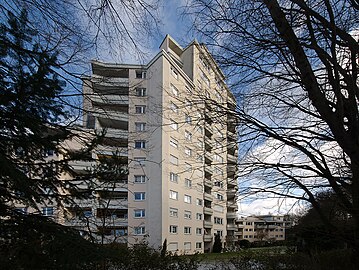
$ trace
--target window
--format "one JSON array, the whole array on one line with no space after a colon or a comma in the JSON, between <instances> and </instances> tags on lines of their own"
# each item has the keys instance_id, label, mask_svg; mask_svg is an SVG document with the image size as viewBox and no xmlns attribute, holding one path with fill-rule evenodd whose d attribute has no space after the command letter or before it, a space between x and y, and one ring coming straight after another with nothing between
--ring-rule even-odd
<instances>
[{"instance_id":1,"label":"window","mask_svg":"<svg viewBox=\"0 0 359 270\"><path fill-rule=\"evenodd\" d=\"M191 196L189 195L184 195L184 202L187 203L191 203Z\"/></svg>"},{"instance_id":2,"label":"window","mask_svg":"<svg viewBox=\"0 0 359 270\"><path fill-rule=\"evenodd\" d=\"M140 141L135 141L135 149L145 149L146 147L146 142L142 140Z\"/></svg>"},{"instance_id":3,"label":"window","mask_svg":"<svg viewBox=\"0 0 359 270\"><path fill-rule=\"evenodd\" d=\"M185 170L188 172L192 172L192 165L188 163L185 163Z\"/></svg>"},{"instance_id":4,"label":"window","mask_svg":"<svg viewBox=\"0 0 359 270\"><path fill-rule=\"evenodd\" d=\"M178 178L179 178L178 174L171 172L170 173L170 181L173 182L178 183Z\"/></svg>"},{"instance_id":5,"label":"window","mask_svg":"<svg viewBox=\"0 0 359 270\"><path fill-rule=\"evenodd\" d=\"M143 226L139 226L141 227L134 227L134 234L137 235L144 235L145 233L145 227Z\"/></svg>"},{"instance_id":6,"label":"window","mask_svg":"<svg viewBox=\"0 0 359 270\"><path fill-rule=\"evenodd\" d=\"M184 218L187 219L191 219L191 211L186 211L185 209L184 214Z\"/></svg>"},{"instance_id":7,"label":"window","mask_svg":"<svg viewBox=\"0 0 359 270\"><path fill-rule=\"evenodd\" d=\"M198 198L196 200L196 205L201 206L203 205L203 200Z\"/></svg>"},{"instance_id":8,"label":"window","mask_svg":"<svg viewBox=\"0 0 359 270\"><path fill-rule=\"evenodd\" d=\"M135 122L135 128L136 132L141 132L146 130L146 123L141 122L137 122L136 124Z\"/></svg>"},{"instance_id":9,"label":"window","mask_svg":"<svg viewBox=\"0 0 359 270\"><path fill-rule=\"evenodd\" d=\"M203 217L202 213L196 213L196 219L198 220L202 220L202 215Z\"/></svg>"},{"instance_id":10,"label":"window","mask_svg":"<svg viewBox=\"0 0 359 270\"><path fill-rule=\"evenodd\" d=\"M223 170L217 167L215 167L214 170L215 174L217 174L221 176L223 176Z\"/></svg>"},{"instance_id":11,"label":"window","mask_svg":"<svg viewBox=\"0 0 359 270\"><path fill-rule=\"evenodd\" d=\"M190 148L186 147L185 148L185 153L187 156L191 156L192 154L192 150Z\"/></svg>"},{"instance_id":12,"label":"window","mask_svg":"<svg viewBox=\"0 0 359 270\"><path fill-rule=\"evenodd\" d=\"M190 116L187 114L185 114L185 122L188 124L192 124L192 120L191 116Z\"/></svg>"},{"instance_id":13,"label":"window","mask_svg":"<svg viewBox=\"0 0 359 270\"><path fill-rule=\"evenodd\" d=\"M54 214L54 208L52 207L43 207L42 210L42 214L45 216L53 216Z\"/></svg>"},{"instance_id":14,"label":"window","mask_svg":"<svg viewBox=\"0 0 359 270\"><path fill-rule=\"evenodd\" d=\"M176 156L170 155L170 160L169 158L170 163L174 165L178 165L178 158Z\"/></svg>"},{"instance_id":15,"label":"window","mask_svg":"<svg viewBox=\"0 0 359 270\"><path fill-rule=\"evenodd\" d=\"M219 156L221 155L215 154L213 156L214 160L220 163L223 163L223 157Z\"/></svg>"},{"instance_id":16,"label":"window","mask_svg":"<svg viewBox=\"0 0 359 270\"><path fill-rule=\"evenodd\" d=\"M178 73L175 69L175 68L171 66L170 70L171 74L174 78L178 79Z\"/></svg>"},{"instance_id":17,"label":"window","mask_svg":"<svg viewBox=\"0 0 359 270\"><path fill-rule=\"evenodd\" d=\"M192 102L190 100L186 99L185 98L184 104L186 107L191 108L192 108Z\"/></svg>"},{"instance_id":18,"label":"window","mask_svg":"<svg viewBox=\"0 0 359 270\"><path fill-rule=\"evenodd\" d=\"M171 119L170 122L170 127L174 130L178 130L178 123Z\"/></svg>"},{"instance_id":19,"label":"window","mask_svg":"<svg viewBox=\"0 0 359 270\"><path fill-rule=\"evenodd\" d=\"M203 148L204 144L203 141L199 140L197 142L197 146L201 148Z\"/></svg>"},{"instance_id":20,"label":"window","mask_svg":"<svg viewBox=\"0 0 359 270\"><path fill-rule=\"evenodd\" d=\"M178 192L171 190L170 191L170 199L177 200L178 200Z\"/></svg>"},{"instance_id":21,"label":"window","mask_svg":"<svg viewBox=\"0 0 359 270\"><path fill-rule=\"evenodd\" d=\"M191 188L192 186L192 180L188 179L185 179L185 185L187 188Z\"/></svg>"},{"instance_id":22,"label":"window","mask_svg":"<svg viewBox=\"0 0 359 270\"><path fill-rule=\"evenodd\" d=\"M166 248L170 251L178 251L178 242L171 242L168 244L168 248Z\"/></svg>"},{"instance_id":23,"label":"window","mask_svg":"<svg viewBox=\"0 0 359 270\"><path fill-rule=\"evenodd\" d=\"M169 228L170 232L170 233L175 234L179 233L178 232L178 226L174 225L170 225L170 230Z\"/></svg>"},{"instance_id":24,"label":"window","mask_svg":"<svg viewBox=\"0 0 359 270\"><path fill-rule=\"evenodd\" d=\"M200 127L200 125L197 129L200 134L203 134L203 127Z\"/></svg>"},{"instance_id":25,"label":"window","mask_svg":"<svg viewBox=\"0 0 359 270\"><path fill-rule=\"evenodd\" d=\"M177 148L178 148L178 141L175 139L171 137L169 143L172 147Z\"/></svg>"},{"instance_id":26,"label":"window","mask_svg":"<svg viewBox=\"0 0 359 270\"><path fill-rule=\"evenodd\" d=\"M223 182L221 181L216 181L215 180L214 185L218 187L223 188Z\"/></svg>"},{"instance_id":27,"label":"window","mask_svg":"<svg viewBox=\"0 0 359 270\"><path fill-rule=\"evenodd\" d=\"M140 201L145 200L145 192L134 192L134 197L136 201Z\"/></svg>"},{"instance_id":28,"label":"window","mask_svg":"<svg viewBox=\"0 0 359 270\"><path fill-rule=\"evenodd\" d=\"M141 97L147 96L146 95L146 88L136 88L136 96Z\"/></svg>"},{"instance_id":29,"label":"window","mask_svg":"<svg viewBox=\"0 0 359 270\"><path fill-rule=\"evenodd\" d=\"M189 227L185 226L184 229L184 234L191 234L191 227Z\"/></svg>"},{"instance_id":30,"label":"window","mask_svg":"<svg viewBox=\"0 0 359 270\"><path fill-rule=\"evenodd\" d=\"M173 112L177 113L178 111L178 107L175 103L171 102L170 104L170 108Z\"/></svg>"},{"instance_id":31,"label":"window","mask_svg":"<svg viewBox=\"0 0 359 270\"><path fill-rule=\"evenodd\" d=\"M136 104L135 109L136 114L145 114L146 108L146 106L144 105L137 105Z\"/></svg>"},{"instance_id":32,"label":"window","mask_svg":"<svg viewBox=\"0 0 359 270\"><path fill-rule=\"evenodd\" d=\"M82 211L84 212L82 213L84 217L92 217L92 210L90 209L86 209Z\"/></svg>"},{"instance_id":33,"label":"window","mask_svg":"<svg viewBox=\"0 0 359 270\"><path fill-rule=\"evenodd\" d=\"M216 197L217 199L223 201L224 199L223 195L218 193L217 192Z\"/></svg>"},{"instance_id":34,"label":"window","mask_svg":"<svg viewBox=\"0 0 359 270\"><path fill-rule=\"evenodd\" d=\"M202 228L196 228L196 234L198 235L202 235Z\"/></svg>"},{"instance_id":35,"label":"window","mask_svg":"<svg viewBox=\"0 0 359 270\"><path fill-rule=\"evenodd\" d=\"M138 210L134 210L134 217L137 218L141 218L145 217L145 209L136 209Z\"/></svg>"},{"instance_id":36,"label":"window","mask_svg":"<svg viewBox=\"0 0 359 270\"><path fill-rule=\"evenodd\" d=\"M184 242L184 250L191 250L191 242Z\"/></svg>"},{"instance_id":37,"label":"window","mask_svg":"<svg viewBox=\"0 0 359 270\"><path fill-rule=\"evenodd\" d=\"M145 79L146 77L146 72L142 70L138 70L134 71L136 72L136 78L139 79Z\"/></svg>"},{"instance_id":38,"label":"window","mask_svg":"<svg viewBox=\"0 0 359 270\"><path fill-rule=\"evenodd\" d=\"M214 223L217 224L223 224L223 218L215 217L214 217Z\"/></svg>"},{"instance_id":39,"label":"window","mask_svg":"<svg viewBox=\"0 0 359 270\"><path fill-rule=\"evenodd\" d=\"M208 77L206 76L202 70L200 70L200 76L203 82L209 87L210 87L210 81Z\"/></svg>"},{"instance_id":40,"label":"window","mask_svg":"<svg viewBox=\"0 0 359 270\"><path fill-rule=\"evenodd\" d=\"M202 242L196 242L196 249L202 249Z\"/></svg>"},{"instance_id":41,"label":"window","mask_svg":"<svg viewBox=\"0 0 359 270\"><path fill-rule=\"evenodd\" d=\"M185 138L187 141L191 141L192 139L192 133L190 133L190 132L186 130L185 133Z\"/></svg>"},{"instance_id":42,"label":"window","mask_svg":"<svg viewBox=\"0 0 359 270\"><path fill-rule=\"evenodd\" d=\"M134 182L137 183L144 183L146 182L146 178L145 175L135 175L134 178L135 179Z\"/></svg>"},{"instance_id":43,"label":"window","mask_svg":"<svg viewBox=\"0 0 359 270\"><path fill-rule=\"evenodd\" d=\"M221 237L223 237L223 231L221 230L217 230L217 233L215 233Z\"/></svg>"},{"instance_id":44,"label":"window","mask_svg":"<svg viewBox=\"0 0 359 270\"><path fill-rule=\"evenodd\" d=\"M172 217L176 217L177 219L178 215L178 209L176 208L170 208L170 216Z\"/></svg>"},{"instance_id":45,"label":"window","mask_svg":"<svg viewBox=\"0 0 359 270\"><path fill-rule=\"evenodd\" d=\"M134 159L136 167L137 166L145 166L145 164L146 158L142 157L135 157Z\"/></svg>"}]
</instances>

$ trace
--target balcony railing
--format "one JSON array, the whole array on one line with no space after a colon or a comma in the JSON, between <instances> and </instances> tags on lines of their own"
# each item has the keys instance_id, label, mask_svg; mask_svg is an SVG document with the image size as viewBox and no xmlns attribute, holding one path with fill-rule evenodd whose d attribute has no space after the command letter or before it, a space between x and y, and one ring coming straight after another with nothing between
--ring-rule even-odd
<instances>
[{"instance_id":1,"label":"balcony railing","mask_svg":"<svg viewBox=\"0 0 359 270\"><path fill-rule=\"evenodd\" d=\"M113 104L124 105L128 105L129 103L129 96L127 95L104 95L94 94L90 96L90 98L92 101L93 102L105 104Z\"/></svg>"},{"instance_id":2,"label":"balcony railing","mask_svg":"<svg viewBox=\"0 0 359 270\"><path fill-rule=\"evenodd\" d=\"M204 242L212 242L213 240L213 236L211 235L204 235L203 238Z\"/></svg>"},{"instance_id":3,"label":"balcony railing","mask_svg":"<svg viewBox=\"0 0 359 270\"><path fill-rule=\"evenodd\" d=\"M203 214L212 215L213 213L213 209L212 209L208 207L204 207L203 212L205 213Z\"/></svg>"},{"instance_id":4,"label":"balcony railing","mask_svg":"<svg viewBox=\"0 0 359 270\"><path fill-rule=\"evenodd\" d=\"M227 224L227 230L237 230L238 229L236 224L232 223L228 223L230 224Z\"/></svg>"},{"instance_id":5,"label":"balcony railing","mask_svg":"<svg viewBox=\"0 0 359 270\"><path fill-rule=\"evenodd\" d=\"M212 228L213 226L212 222L210 221L206 221L206 219L203 223L204 228Z\"/></svg>"}]
</instances>

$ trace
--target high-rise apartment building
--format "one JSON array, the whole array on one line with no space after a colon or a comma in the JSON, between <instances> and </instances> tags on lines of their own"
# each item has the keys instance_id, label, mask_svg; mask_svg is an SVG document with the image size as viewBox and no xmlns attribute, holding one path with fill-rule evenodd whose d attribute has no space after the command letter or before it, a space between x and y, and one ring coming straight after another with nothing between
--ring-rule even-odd
<instances>
[{"instance_id":1,"label":"high-rise apartment building","mask_svg":"<svg viewBox=\"0 0 359 270\"><path fill-rule=\"evenodd\" d=\"M235 240L234 233L237 228L235 223L237 207L236 200L237 183L236 178L237 146L237 138L233 114L236 100L224 82L224 76L204 45L194 41L185 48L180 47L170 36L166 36L160 47L160 52L146 65L135 65L92 62L92 75L84 79L83 89L84 97L84 127L98 131L106 130L105 138L99 148L92 154L99 160L113 157L115 155L127 172L123 180L105 188L98 187L96 191L98 202L81 202L83 215L94 216L97 220L94 229L113 239L135 244L145 236L150 245L159 246L167 239L168 250L183 253L208 252L212 248L215 234L220 234L223 243L228 246ZM80 170L84 169L86 165L72 164ZM69 225L77 223L73 219Z\"/></svg>"}]
</instances>

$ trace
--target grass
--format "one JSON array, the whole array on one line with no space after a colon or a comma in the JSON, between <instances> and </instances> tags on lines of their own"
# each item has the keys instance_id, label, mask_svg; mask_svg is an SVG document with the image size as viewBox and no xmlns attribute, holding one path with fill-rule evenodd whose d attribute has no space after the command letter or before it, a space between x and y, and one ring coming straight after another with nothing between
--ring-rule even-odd
<instances>
[{"instance_id":1,"label":"grass","mask_svg":"<svg viewBox=\"0 0 359 270\"><path fill-rule=\"evenodd\" d=\"M194 255L200 260L209 262L220 261L224 261L241 256L251 254L249 255L253 256L261 254L273 255L278 254L285 254L288 249L287 247L283 246L276 246L272 247L261 247L255 248L243 249L237 252L212 253L206 253Z\"/></svg>"}]
</instances>

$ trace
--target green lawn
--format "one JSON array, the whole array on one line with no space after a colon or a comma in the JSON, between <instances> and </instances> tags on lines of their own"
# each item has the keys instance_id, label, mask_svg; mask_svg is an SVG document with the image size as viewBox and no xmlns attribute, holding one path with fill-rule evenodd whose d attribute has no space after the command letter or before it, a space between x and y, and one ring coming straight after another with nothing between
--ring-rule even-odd
<instances>
[{"instance_id":1,"label":"green lawn","mask_svg":"<svg viewBox=\"0 0 359 270\"><path fill-rule=\"evenodd\" d=\"M241 251L235 252L213 253L209 253L199 254L195 255L202 261L223 261L228 260L232 258L244 255L250 253L251 255L260 254L269 254L267 255L276 254L282 254L286 253L287 249L287 247L283 246L276 246L272 247L264 247L254 248L242 249Z\"/></svg>"}]
</instances>

